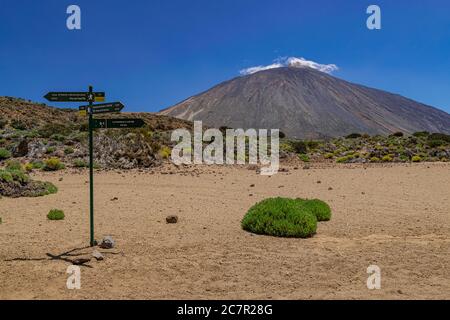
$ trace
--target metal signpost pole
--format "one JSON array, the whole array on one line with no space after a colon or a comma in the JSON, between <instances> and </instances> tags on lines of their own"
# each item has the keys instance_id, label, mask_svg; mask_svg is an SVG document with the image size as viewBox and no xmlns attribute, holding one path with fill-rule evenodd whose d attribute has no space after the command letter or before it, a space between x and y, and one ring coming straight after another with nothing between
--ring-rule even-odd
<instances>
[{"instance_id":1,"label":"metal signpost pole","mask_svg":"<svg viewBox=\"0 0 450 320\"><path fill-rule=\"evenodd\" d=\"M93 102L94 98L93 91L93 87L89 85L89 97L88 95L89 102L89 106L88 110L89 116L88 124L89 132L89 169L90 191L90 245L91 247L95 246L94 233L94 197L93 174L93 166L94 168L93 159Z\"/></svg>"}]
</instances>

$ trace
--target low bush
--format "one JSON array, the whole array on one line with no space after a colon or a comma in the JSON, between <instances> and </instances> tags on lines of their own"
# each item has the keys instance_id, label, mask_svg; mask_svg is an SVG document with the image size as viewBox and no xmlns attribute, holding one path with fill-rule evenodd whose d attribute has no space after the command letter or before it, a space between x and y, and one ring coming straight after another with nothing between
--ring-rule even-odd
<instances>
[{"instance_id":1,"label":"low bush","mask_svg":"<svg viewBox=\"0 0 450 320\"><path fill-rule=\"evenodd\" d=\"M64 149L64 153L67 154L65 155L72 154L74 153L74 149L71 147L67 147Z\"/></svg>"},{"instance_id":2,"label":"low bush","mask_svg":"<svg viewBox=\"0 0 450 320\"><path fill-rule=\"evenodd\" d=\"M317 218L304 207L300 202L293 199L281 198L269 198L258 203L251 207L243 219L241 223L243 229L258 234L262 234L283 237L296 237L305 238L310 237L316 232L317 224Z\"/></svg>"},{"instance_id":3,"label":"low bush","mask_svg":"<svg viewBox=\"0 0 450 320\"><path fill-rule=\"evenodd\" d=\"M381 160L377 157L371 157L370 162L378 162Z\"/></svg>"},{"instance_id":4,"label":"low bush","mask_svg":"<svg viewBox=\"0 0 450 320\"><path fill-rule=\"evenodd\" d=\"M2 148L0 148L0 160L4 160L10 158L11 156L11 152L6 149Z\"/></svg>"},{"instance_id":5,"label":"low bush","mask_svg":"<svg viewBox=\"0 0 450 320\"><path fill-rule=\"evenodd\" d=\"M27 126L22 120L18 119L13 119L11 122L11 127L12 127L17 130L26 130L27 128Z\"/></svg>"},{"instance_id":6,"label":"low bush","mask_svg":"<svg viewBox=\"0 0 450 320\"><path fill-rule=\"evenodd\" d=\"M302 154L308 153L307 152L307 147L306 143L300 140L293 140L289 142L293 149L295 153Z\"/></svg>"},{"instance_id":7,"label":"low bush","mask_svg":"<svg viewBox=\"0 0 450 320\"><path fill-rule=\"evenodd\" d=\"M79 168L89 167L88 166L88 162L81 159L75 159L73 163L73 166Z\"/></svg>"},{"instance_id":8,"label":"low bush","mask_svg":"<svg viewBox=\"0 0 450 320\"><path fill-rule=\"evenodd\" d=\"M422 158L420 156L416 155L412 157L411 160L413 162L421 162L422 160Z\"/></svg>"},{"instance_id":9,"label":"low bush","mask_svg":"<svg viewBox=\"0 0 450 320\"><path fill-rule=\"evenodd\" d=\"M171 149L169 147L165 146L163 146L158 152L159 156L164 159L168 159L170 157L171 153Z\"/></svg>"},{"instance_id":10,"label":"low bush","mask_svg":"<svg viewBox=\"0 0 450 320\"><path fill-rule=\"evenodd\" d=\"M0 129L4 129L6 126L8 122L6 118L0 117Z\"/></svg>"},{"instance_id":11,"label":"low bush","mask_svg":"<svg viewBox=\"0 0 450 320\"><path fill-rule=\"evenodd\" d=\"M6 163L6 167L4 167L8 170L22 170L22 165L19 161L15 160L8 160Z\"/></svg>"},{"instance_id":12,"label":"low bush","mask_svg":"<svg viewBox=\"0 0 450 320\"><path fill-rule=\"evenodd\" d=\"M309 156L306 154L299 154L298 156L300 157L298 158L304 162L309 162L310 160Z\"/></svg>"},{"instance_id":13,"label":"low bush","mask_svg":"<svg viewBox=\"0 0 450 320\"><path fill-rule=\"evenodd\" d=\"M65 216L63 211L58 209L51 209L47 215L47 218L50 220L63 220Z\"/></svg>"},{"instance_id":14,"label":"low bush","mask_svg":"<svg viewBox=\"0 0 450 320\"><path fill-rule=\"evenodd\" d=\"M64 124L52 123L47 123L37 131L40 136L44 138L49 138L55 135L65 136L69 135L72 131L70 127Z\"/></svg>"},{"instance_id":15,"label":"low bush","mask_svg":"<svg viewBox=\"0 0 450 320\"><path fill-rule=\"evenodd\" d=\"M61 163L60 159L56 158L57 157L52 157L52 158L45 160L44 163L43 170L48 171L55 171L60 170L65 168L64 164L62 163Z\"/></svg>"},{"instance_id":16,"label":"low bush","mask_svg":"<svg viewBox=\"0 0 450 320\"><path fill-rule=\"evenodd\" d=\"M397 137L403 137L404 135L404 133L402 132L396 132L394 133L390 136Z\"/></svg>"},{"instance_id":17,"label":"low bush","mask_svg":"<svg viewBox=\"0 0 450 320\"><path fill-rule=\"evenodd\" d=\"M438 147L443 145L446 144L445 141L441 140L428 140L427 143L428 146L432 148Z\"/></svg>"},{"instance_id":18,"label":"low bush","mask_svg":"<svg viewBox=\"0 0 450 320\"><path fill-rule=\"evenodd\" d=\"M392 162L393 160L393 159L390 155L386 155L382 157L382 161L385 162Z\"/></svg>"},{"instance_id":19,"label":"low bush","mask_svg":"<svg viewBox=\"0 0 450 320\"><path fill-rule=\"evenodd\" d=\"M47 154L51 154L55 152L56 150L56 148L52 146L50 146L46 148L45 153Z\"/></svg>"},{"instance_id":20,"label":"low bush","mask_svg":"<svg viewBox=\"0 0 450 320\"><path fill-rule=\"evenodd\" d=\"M448 143L450 143L450 135L445 134L441 133L433 133L428 136L428 140L432 141L433 140L439 140L444 141Z\"/></svg>"},{"instance_id":21,"label":"low bush","mask_svg":"<svg viewBox=\"0 0 450 320\"><path fill-rule=\"evenodd\" d=\"M419 131L421 132L417 132L413 133L413 136L416 137L420 138L427 137L428 137L430 133L427 131Z\"/></svg>"},{"instance_id":22,"label":"low bush","mask_svg":"<svg viewBox=\"0 0 450 320\"><path fill-rule=\"evenodd\" d=\"M43 168L44 167L44 163L43 162L39 160L34 160L36 161L33 161L29 164L31 164L33 169L38 169L38 170Z\"/></svg>"}]
</instances>

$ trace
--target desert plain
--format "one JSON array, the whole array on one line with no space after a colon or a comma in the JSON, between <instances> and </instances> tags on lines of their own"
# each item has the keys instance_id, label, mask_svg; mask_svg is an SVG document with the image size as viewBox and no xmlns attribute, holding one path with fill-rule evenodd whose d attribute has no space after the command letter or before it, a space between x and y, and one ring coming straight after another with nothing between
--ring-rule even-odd
<instances>
[{"instance_id":1,"label":"desert plain","mask_svg":"<svg viewBox=\"0 0 450 320\"><path fill-rule=\"evenodd\" d=\"M110 234L117 243L114 249L98 249L106 256L104 261L93 260L81 268L81 290L66 288L68 261L50 258L69 251L80 256L90 256L93 250L89 246L88 172L84 170L69 169L57 172L40 172L33 174L33 178L53 182L59 189L57 194L34 198L0 198L0 299L450 299L450 163L421 163L414 164L316 164L309 168L285 166L286 170L271 177L260 175L246 167L204 166L175 168L169 165L157 169L95 172L95 224L96 240ZM247 210L258 201L274 196L316 198L326 201L332 208L332 220L318 223L317 234L307 239L280 238L252 234L241 229L240 222ZM381 289L367 289L368 265L378 265L381 271ZM52 208L64 209L66 217L61 221L48 221L45 214ZM177 224L166 224L167 215L178 215Z\"/></svg>"}]
</instances>

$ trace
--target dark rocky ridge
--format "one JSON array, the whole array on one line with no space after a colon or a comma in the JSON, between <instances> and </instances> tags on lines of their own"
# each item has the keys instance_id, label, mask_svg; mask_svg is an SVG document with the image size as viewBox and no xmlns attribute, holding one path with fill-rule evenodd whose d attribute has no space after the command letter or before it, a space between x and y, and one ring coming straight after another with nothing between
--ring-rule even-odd
<instances>
[{"instance_id":1,"label":"dark rocky ridge","mask_svg":"<svg viewBox=\"0 0 450 320\"><path fill-rule=\"evenodd\" d=\"M203 93L192 97L176 105L161 111L160 114L187 120L202 120L206 125L214 127L227 126L235 128L278 128L289 136L295 138L307 138L312 139L342 136L355 132L374 134L388 134L398 131L410 134L417 131L424 131L450 133L450 115L440 110L395 94L351 83L309 68L290 68L286 67L258 72L254 74L235 78L220 84Z\"/></svg>"}]
</instances>

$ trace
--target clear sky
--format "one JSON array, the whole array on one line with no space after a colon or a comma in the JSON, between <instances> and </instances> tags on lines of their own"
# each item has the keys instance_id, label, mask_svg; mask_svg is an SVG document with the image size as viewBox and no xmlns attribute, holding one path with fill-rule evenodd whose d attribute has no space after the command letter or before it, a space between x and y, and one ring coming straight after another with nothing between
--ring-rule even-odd
<instances>
[{"instance_id":1,"label":"clear sky","mask_svg":"<svg viewBox=\"0 0 450 320\"><path fill-rule=\"evenodd\" d=\"M342 0L287 1L279 0L142 0L124 1L102 0L0 0L0 95L14 96L44 102L43 95L48 91L83 91L90 83L99 91L106 91L108 101L122 101L126 106L125 111L157 111L207 89L225 80L238 76L241 69L270 64L279 57L300 57L326 64L336 64L339 68L334 75L343 79L397 93L440 108L450 113L450 0L388 0L384 1ZM382 15L382 29L373 31L366 28L366 8L371 4L380 5ZM66 26L66 9L71 3L81 7L81 30L68 30Z\"/></svg>"}]
</instances>

